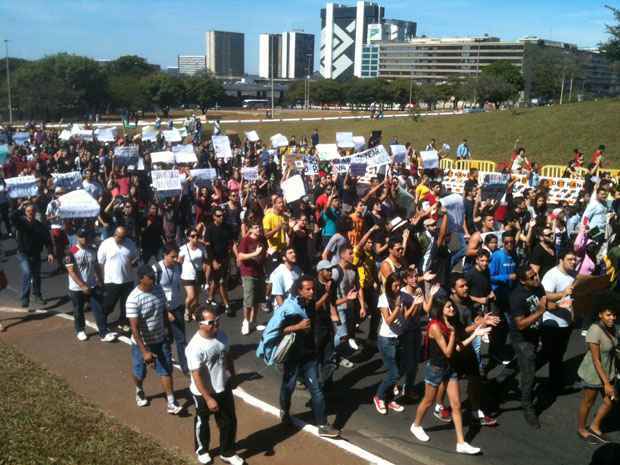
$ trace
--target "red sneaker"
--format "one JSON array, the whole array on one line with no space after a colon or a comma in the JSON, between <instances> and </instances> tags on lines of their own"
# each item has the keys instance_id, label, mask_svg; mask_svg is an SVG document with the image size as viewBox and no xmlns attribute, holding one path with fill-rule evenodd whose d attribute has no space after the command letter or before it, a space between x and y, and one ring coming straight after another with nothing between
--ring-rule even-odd
<instances>
[{"instance_id":1,"label":"red sneaker","mask_svg":"<svg viewBox=\"0 0 620 465\"><path fill-rule=\"evenodd\" d=\"M385 403L382 399L380 399L376 396L374 396L373 399L374 405L379 414L386 415L387 411Z\"/></svg>"}]
</instances>

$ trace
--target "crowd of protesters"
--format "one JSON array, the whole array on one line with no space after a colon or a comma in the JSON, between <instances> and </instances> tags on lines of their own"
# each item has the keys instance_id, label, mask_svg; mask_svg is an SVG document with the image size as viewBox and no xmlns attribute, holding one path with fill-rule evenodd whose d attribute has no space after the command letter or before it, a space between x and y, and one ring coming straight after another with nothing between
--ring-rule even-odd
<instances>
[{"instance_id":1,"label":"crowd of protesters","mask_svg":"<svg viewBox=\"0 0 620 465\"><path fill-rule=\"evenodd\" d=\"M539 407L571 387L562 362L572 330L583 331L587 352L578 371L584 394L579 411L578 436L591 443L605 443L602 421L616 401L616 347L617 274L620 268L620 185L605 170L603 145L595 153L577 202L550 205L545 185L533 184L517 194L511 178L501 196L487 196L473 169L461 194L445 191L441 169L425 170L414 146L407 142L405 159L391 164L363 182L349 174L332 173L329 163L318 162L318 173L308 177L292 154L314 155L319 131L274 150L260 141L233 139L232 158L219 158L197 119L185 123L198 160L195 166L177 166L183 178L181 195L161 199L151 186L151 153L170 149L161 132L154 143L126 133L114 142L60 140L58 130L29 126L30 140L13 148L3 167L5 178L35 174L40 182L38 195L27 199L10 199L5 188L0 191L0 218L8 238L15 234L22 278L20 299L24 308L46 304L41 281L41 253L44 247L58 274L67 272L69 293L74 309L76 338L86 341L84 307L93 311L101 341L112 342L119 332L132 335L132 369L138 407L148 405L142 386L147 366L153 364L168 398L168 413L179 414L172 383L172 344L182 371L189 375L196 408L196 452L201 463L208 463L209 416L214 414L221 430L222 458L232 464L242 463L234 450L236 423L231 387L235 372L228 353L229 341L219 328L220 318L238 318L229 291L241 286L242 300L239 330L245 337L262 330L256 355L282 366L280 401L282 422L290 423L291 397L296 387L304 385L310 393L312 410L321 436L338 437L339 431L326 420L326 392L339 388L335 371L350 369L359 350L378 350L386 372L371 401L380 416L399 412L418 402L411 432L418 442L431 440L423 427L428 410L440 421L454 423L458 453L477 454L481 450L465 442L462 425L467 419L482 426L497 426L489 408L488 377L493 368L501 372L495 379L504 395L518 383L525 421L539 429ZM77 171L83 174L82 188L98 201L102 209L97 219L69 220L58 217L57 200L66 192L52 186L51 173ZM589 300L586 311L575 309L578 289L607 276L606 291ZM306 195L291 203L285 202L280 183L295 174L303 175ZM141 167L120 165L113 155L115 146L137 144L143 163ZM536 174L522 147L515 147L505 172ZM196 185L189 168L214 168L218 175L211 183ZM548 362L549 377L543 389L535 389L537 368ZM196 319L199 329L187 345L185 323ZM258 166L257 180L243 180L242 167ZM604 400L590 425L587 418L599 393ZM458 147L458 159L471 158L467 139ZM467 382L467 411L463 407L459 383ZM578 150L565 175L584 159ZM421 370L425 388L420 392L415 380ZM367 146L381 144L380 136L372 134ZM119 306L117 321L107 321Z\"/></svg>"}]
</instances>

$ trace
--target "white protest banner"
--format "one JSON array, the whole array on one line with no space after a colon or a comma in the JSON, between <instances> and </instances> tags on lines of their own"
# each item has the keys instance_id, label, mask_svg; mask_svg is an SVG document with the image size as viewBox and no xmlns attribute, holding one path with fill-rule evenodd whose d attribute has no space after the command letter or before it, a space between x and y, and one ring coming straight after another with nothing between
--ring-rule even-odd
<instances>
[{"instance_id":1,"label":"white protest banner","mask_svg":"<svg viewBox=\"0 0 620 465\"><path fill-rule=\"evenodd\" d=\"M337 145L335 144L316 144L316 153L318 156L320 161L329 161L340 158Z\"/></svg>"},{"instance_id":2,"label":"white protest banner","mask_svg":"<svg viewBox=\"0 0 620 465\"><path fill-rule=\"evenodd\" d=\"M270 138L272 147L277 148L281 147L285 147L289 145L288 139L283 135L278 133Z\"/></svg>"},{"instance_id":3,"label":"white protest banner","mask_svg":"<svg viewBox=\"0 0 620 465\"><path fill-rule=\"evenodd\" d=\"M116 140L117 128L113 127L109 127L105 128L100 128L95 130L95 135L98 141L103 142L113 142Z\"/></svg>"},{"instance_id":4,"label":"white protest banner","mask_svg":"<svg viewBox=\"0 0 620 465\"><path fill-rule=\"evenodd\" d=\"M60 187L68 191L75 190L81 188L82 182L82 175L78 170L73 172L63 173L52 173L53 181L55 187Z\"/></svg>"},{"instance_id":5,"label":"white protest banner","mask_svg":"<svg viewBox=\"0 0 620 465\"><path fill-rule=\"evenodd\" d=\"M252 167L242 167L241 170L241 174L243 179L248 181L251 182L256 181L258 178L258 168L259 167L256 166Z\"/></svg>"},{"instance_id":6,"label":"white protest banner","mask_svg":"<svg viewBox=\"0 0 620 465\"><path fill-rule=\"evenodd\" d=\"M406 158L407 150L405 146L403 145L391 145L390 148L395 163L404 163Z\"/></svg>"},{"instance_id":7,"label":"white protest banner","mask_svg":"<svg viewBox=\"0 0 620 465\"><path fill-rule=\"evenodd\" d=\"M350 175L354 177L364 177L366 174L367 168L367 164L365 163L351 163L350 166Z\"/></svg>"},{"instance_id":8,"label":"white protest banner","mask_svg":"<svg viewBox=\"0 0 620 465\"><path fill-rule=\"evenodd\" d=\"M178 129L179 133L181 137L182 138L186 138L188 134L187 129L188 128L182 127Z\"/></svg>"},{"instance_id":9,"label":"white protest banner","mask_svg":"<svg viewBox=\"0 0 620 465\"><path fill-rule=\"evenodd\" d=\"M305 155L304 158L304 163L305 175L309 176L313 176L319 174L319 170L318 163L315 157L307 155Z\"/></svg>"},{"instance_id":10,"label":"white protest banner","mask_svg":"<svg viewBox=\"0 0 620 465\"><path fill-rule=\"evenodd\" d=\"M185 163L190 164L199 162L198 161L192 144L187 144L183 145L179 145L172 147L172 151L174 155L175 162L178 164Z\"/></svg>"},{"instance_id":11,"label":"white protest banner","mask_svg":"<svg viewBox=\"0 0 620 465\"><path fill-rule=\"evenodd\" d=\"M179 172L176 170L151 170L152 185L160 197L169 197L179 195L182 189L181 184L181 180Z\"/></svg>"},{"instance_id":12,"label":"white protest banner","mask_svg":"<svg viewBox=\"0 0 620 465\"><path fill-rule=\"evenodd\" d=\"M251 142L256 142L260 139L256 131L254 129L253 131L245 132L246 138Z\"/></svg>"},{"instance_id":13,"label":"white protest banner","mask_svg":"<svg viewBox=\"0 0 620 465\"><path fill-rule=\"evenodd\" d=\"M421 151L420 156L422 160L424 169L434 169L439 168L439 159L437 151L433 150L428 151Z\"/></svg>"},{"instance_id":14,"label":"white protest banner","mask_svg":"<svg viewBox=\"0 0 620 465\"><path fill-rule=\"evenodd\" d=\"M139 147L136 145L132 145L128 146L118 146L114 148L114 156L116 164L129 165L137 163L139 155Z\"/></svg>"},{"instance_id":15,"label":"white protest banner","mask_svg":"<svg viewBox=\"0 0 620 465\"><path fill-rule=\"evenodd\" d=\"M38 195L39 191L37 180L34 176L30 175L28 176L21 176L10 178L6 178L5 181L9 197L14 199L19 198L26 198Z\"/></svg>"},{"instance_id":16,"label":"white protest banner","mask_svg":"<svg viewBox=\"0 0 620 465\"><path fill-rule=\"evenodd\" d=\"M364 136L353 136L353 142L355 146L356 147L354 147L356 151L360 151L363 150L366 144Z\"/></svg>"},{"instance_id":17,"label":"white protest banner","mask_svg":"<svg viewBox=\"0 0 620 465\"><path fill-rule=\"evenodd\" d=\"M205 168L203 169L194 169L190 170L191 175L195 184L200 187L210 184L213 180L217 178L217 171L213 168Z\"/></svg>"},{"instance_id":18,"label":"white protest banner","mask_svg":"<svg viewBox=\"0 0 620 465\"><path fill-rule=\"evenodd\" d=\"M61 219L72 218L96 218L100 212L100 205L87 191L80 189L63 195L58 198L59 204L58 214Z\"/></svg>"},{"instance_id":19,"label":"white protest banner","mask_svg":"<svg viewBox=\"0 0 620 465\"><path fill-rule=\"evenodd\" d=\"M156 142L157 138L157 134L158 132L156 128L151 126L147 126L142 129L142 141L145 142Z\"/></svg>"},{"instance_id":20,"label":"white protest banner","mask_svg":"<svg viewBox=\"0 0 620 465\"><path fill-rule=\"evenodd\" d=\"M67 141L71 139L72 135L71 131L67 129L63 129L60 134L59 137L59 139L63 141Z\"/></svg>"},{"instance_id":21,"label":"white protest banner","mask_svg":"<svg viewBox=\"0 0 620 465\"><path fill-rule=\"evenodd\" d=\"M299 175L294 175L281 183L281 186L283 193L284 198L287 203L291 203L301 198L306 195L305 185L304 185L302 177Z\"/></svg>"},{"instance_id":22,"label":"white protest banner","mask_svg":"<svg viewBox=\"0 0 620 465\"><path fill-rule=\"evenodd\" d=\"M352 155L352 162L359 163L366 163L370 169L371 168L378 167L388 165L390 161L389 156L383 145L379 145L370 149Z\"/></svg>"},{"instance_id":23,"label":"white protest banner","mask_svg":"<svg viewBox=\"0 0 620 465\"><path fill-rule=\"evenodd\" d=\"M354 148L355 144L353 138L353 132L336 132L336 143L337 147L342 148Z\"/></svg>"},{"instance_id":24,"label":"white protest banner","mask_svg":"<svg viewBox=\"0 0 620 465\"><path fill-rule=\"evenodd\" d=\"M225 135L213 135L212 138L212 144L217 158L222 158L227 160L232 158L232 152L229 137Z\"/></svg>"},{"instance_id":25,"label":"white protest banner","mask_svg":"<svg viewBox=\"0 0 620 465\"><path fill-rule=\"evenodd\" d=\"M160 152L153 152L150 155L152 164L160 163L169 164L174 164L175 160L174 155L172 151L162 151Z\"/></svg>"},{"instance_id":26,"label":"white protest banner","mask_svg":"<svg viewBox=\"0 0 620 465\"><path fill-rule=\"evenodd\" d=\"M23 145L27 142L28 142L30 138L30 134L27 132L15 132L12 137L13 141L14 144L19 145Z\"/></svg>"},{"instance_id":27,"label":"white protest banner","mask_svg":"<svg viewBox=\"0 0 620 465\"><path fill-rule=\"evenodd\" d=\"M341 157L338 159L331 161L332 168L332 172L339 174L346 174L349 170L351 162L351 155L346 157Z\"/></svg>"},{"instance_id":28,"label":"white protest banner","mask_svg":"<svg viewBox=\"0 0 620 465\"><path fill-rule=\"evenodd\" d=\"M91 129L81 129L76 135L78 138L84 141L89 141L89 142L94 140L93 130Z\"/></svg>"},{"instance_id":29,"label":"white protest banner","mask_svg":"<svg viewBox=\"0 0 620 465\"><path fill-rule=\"evenodd\" d=\"M164 130L162 133L164 137L165 140L169 143L177 143L181 142L182 138L182 137L178 129L174 128L170 130Z\"/></svg>"}]
</instances>

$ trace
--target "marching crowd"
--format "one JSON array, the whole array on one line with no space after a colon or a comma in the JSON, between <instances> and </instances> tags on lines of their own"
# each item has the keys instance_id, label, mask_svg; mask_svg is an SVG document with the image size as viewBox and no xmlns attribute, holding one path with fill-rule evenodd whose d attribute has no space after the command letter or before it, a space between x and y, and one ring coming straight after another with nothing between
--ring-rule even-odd
<instances>
[{"instance_id":1,"label":"marching crowd","mask_svg":"<svg viewBox=\"0 0 620 465\"><path fill-rule=\"evenodd\" d=\"M318 173L308 176L292 155L300 153L312 156L319 141L318 131L273 151L260 141L236 140L229 159L218 157L199 123L185 122L198 160L196 166L178 166L183 182L180 196L161 198L151 185L151 153L170 148L161 134L153 143L125 134L109 144L75 138L63 142L58 131L32 125L28 142L14 146L3 167L4 178L34 174L40 182L38 196L14 200L0 181L0 219L9 238L15 235L21 275L21 304L25 308L46 304L41 283L41 253L67 277L77 340L86 341L84 309L92 311L101 341L113 342L119 333L132 334L132 372L137 406L148 405L142 386L147 366L153 366L167 395L168 413L178 414L181 409L174 397L172 356L191 381L190 389L195 403L196 454L200 463L209 463L209 417L214 414L220 431L221 459L237 465L244 461L235 454L236 421L232 388L236 379L227 337L219 328L221 318L236 318L236 309L228 291L242 287L241 335L261 332L256 356L281 369L280 409L282 422L289 424L292 393L301 386L309 390L313 415L321 436L338 437L340 431L326 420L326 392L339 389L335 372L352 368L359 350L378 351L386 371L371 401L379 415L402 412L409 404L418 403L411 432L416 441L430 441L424 427L429 410L439 421L454 423L458 453L477 454L481 450L464 441L464 417L485 427L498 425L488 407L490 371L503 394L518 384L525 421L539 429L539 407L568 389L563 360L572 331L584 331L586 352L578 372L583 390L576 431L586 442L606 443L603 421L616 401L616 317L620 263L620 184L604 171L604 152L598 148L576 203L549 204L545 185L534 185L516 193L512 178L498 197L487 192L472 169L461 194L445 191L440 168L425 170L418 153L409 142L404 160L393 161L370 179L332 171L329 163L318 162ZM58 200L66 191L54 186L50 173L81 171L83 189L99 202L102 210L96 219L68 219L58 216ZM296 174L302 175L306 194L293 202L285 202L280 183ZM127 166L113 156L115 146L138 145L143 167ZM535 172L521 147L515 147L507 172ZM189 168L214 168L218 176L209 184L197 183ZM549 378L542 388L535 386L537 368L548 362ZM603 282L600 293L579 310L578 299ZM258 166L258 179L244 180L241 168ZM187 343L186 322L195 320L199 328ZM468 159L471 151L465 139L458 149L458 158ZM603 400L591 423L587 419L599 393ZM466 412L459 383L467 383ZM425 384L421 392L415 380L420 370ZM376 133L367 141L369 146L382 143ZM107 321L119 306L118 321Z\"/></svg>"}]
</instances>

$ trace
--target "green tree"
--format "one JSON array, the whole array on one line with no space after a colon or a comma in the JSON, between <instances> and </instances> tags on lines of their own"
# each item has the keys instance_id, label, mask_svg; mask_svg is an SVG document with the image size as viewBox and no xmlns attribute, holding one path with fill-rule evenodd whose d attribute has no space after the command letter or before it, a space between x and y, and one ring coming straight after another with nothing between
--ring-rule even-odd
<instances>
[{"instance_id":1,"label":"green tree","mask_svg":"<svg viewBox=\"0 0 620 465\"><path fill-rule=\"evenodd\" d=\"M295 103L303 101L305 97L305 81L299 80L292 83L288 88L286 94L286 102L290 104L295 104ZM312 85L315 83L311 83L311 87Z\"/></svg>"},{"instance_id":2,"label":"green tree","mask_svg":"<svg viewBox=\"0 0 620 465\"><path fill-rule=\"evenodd\" d=\"M207 72L203 72L190 77L185 80L185 89L187 100L190 104L198 105L204 114L208 107L220 102L225 96L225 91L222 84Z\"/></svg>"},{"instance_id":3,"label":"green tree","mask_svg":"<svg viewBox=\"0 0 620 465\"><path fill-rule=\"evenodd\" d=\"M105 67L111 75L129 75L140 78L147 76L156 72L160 69L158 66L150 64L146 59L136 55L125 55L107 63Z\"/></svg>"},{"instance_id":4,"label":"green tree","mask_svg":"<svg viewBox=\"0 0 620 465\"><path fill-rule=\"evenodd\" d=\"M399 79L389 82L389 89L391 100L402 105L406 105L411 102L415 102L419 93L418 86L412 80L404 79Z\"/></svg>"},{"instance_id":5,"label":"green tree","mask_svg":"<svg viewBox=\"0 0 620 465\"><path fill-rule=\"evenodd\" d=\"M564 80L577 79L582 77L583 71L575 50L563 48L545 46L542 41L536 44L526 44L523 67L525 95L527 99L534 98L541 98L549 100L559 100Z\"/></svg>"},{"instance_id":6,"label":"green tree","mask_svg":"<svg viewBox=\"0 0 620 465\"><path fill-rule=\"evenodd\" d=\"M185 94L185 87L180 77L170 75L163 73L156 73L148 76L142 79L142 85L143 93L151 104L156 108L160 109L165 117L167 117L171 108L179 104L184 100Z\"/></svg>"},{"instance_id":7,"label":"green tree","mask_svg":"<svg viewBox=\"0 0 620 465\"><path fill-rule=\"evenodd\" d=\"M518 96L518 88L498 75L488 74L481 74L477 82L477 96L479 103L490 102L494 103L497 108L508 101L513 100Z\"/></svg>"},{"instance_id":8,"label":"green tree","mask_svg":"<svg viewBox=\"0 0 620 465\"><path fill-rule=\"evenodd\" d=\"M620 9L615 8L610 6L606 6L613 14L616 24L610 25L606 25L606 30L610 37L606 42L599 44L600 49L610 61L620 61Z\"/></svg>"},{"instance_id":9,"label":"green tree","mask_svg":"<svg viewBox=\"0 0 620 465\"><path fill-rule=\"evenodd\" d=\"M312 96L314 101L318 101L321 105L332 104L344 104L346 100L346 95L344 90L348 87L347 83L329 79L322 79L312 84Z\"/></svg>"},{"instance_id":10,"label":"green tree","mask_svg":"<svg viewBox=\"0 0 620 465\"><path fill-rule=\"evenodd\" d=\"M435 84L431 83L425 83L420 86L419 93L419 100L427 104L430 110L434 109L438 100L440 99L440 93L438 88Z\"/></svg>"},{"instance_id":11,"label":"green tree","mask_svg":"<svg viewBox=\"0 0 620 465\"><path fill-rule=\"evenodd\" d=\"M518 91L523 90L523 77L519 68L508 61L504 60L501 60L482 67L480 71L481 75L487 75L496 77L508 83L518 90Z\"/></svg>"}]
</instances>

